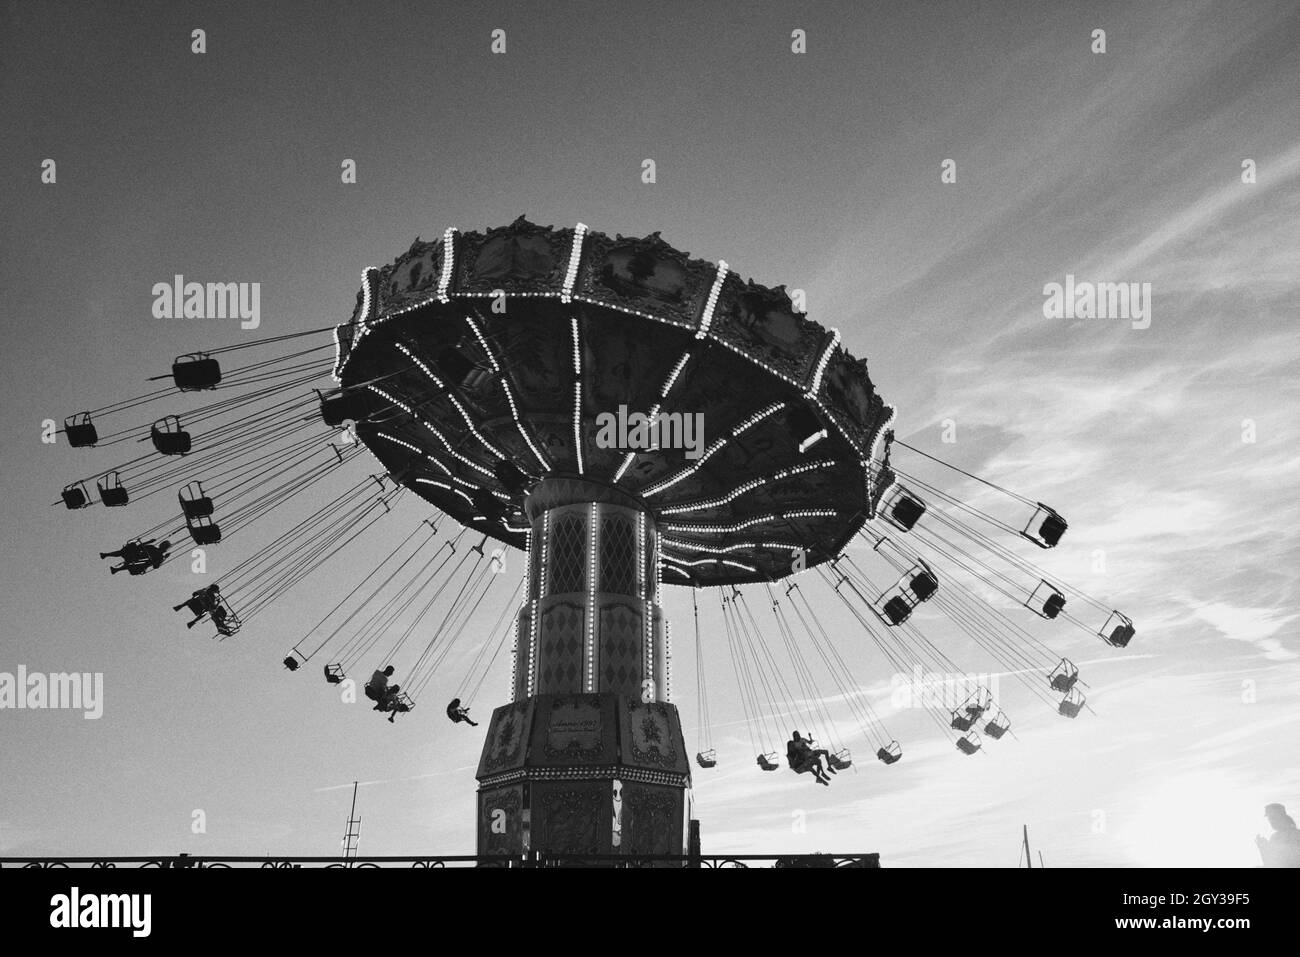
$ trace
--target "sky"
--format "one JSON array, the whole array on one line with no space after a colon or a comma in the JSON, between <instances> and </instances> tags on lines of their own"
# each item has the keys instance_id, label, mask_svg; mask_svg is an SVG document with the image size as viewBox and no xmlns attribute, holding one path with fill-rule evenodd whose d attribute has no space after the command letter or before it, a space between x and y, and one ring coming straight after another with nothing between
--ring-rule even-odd
<instances>
[{"instance_id":1,"label":"sky","mask_svg":"<svg viewBox=\"0 0 1300 957\"><path fill-rule=\"evenodd\" d=\"M428 705L393 725L339 701L312 675L289 675L278 663L305 627L425 515L414 502L227 643L185 630L169 607L196 587L182 562L140 579L108 575L96 554L163 515L49 508L64 483L119 458L40 442L41 421L139 394L177 353L340 322L350 316L362 267L389 262L416 237L531 220L664 239L763 283L805 289L809 317L838 330L897 414L898 438L1059 509L1071 526L1059 549L1020 553L1134 618L1138 637L1122 652L1057 623L1019 620L1085 671L1093 712L1067 722L1005 681L1015 735L967 759L919 712L890 708L891 671L849 615L827 610L835 642L906 752L886 769L855 739L856 768L820 789L805 776L757 771L713 601L701 624L718 768L693 776L706 852L879 851L886 866L1016 866L1022 824L1048 866L1254 866L1265 802L1300 806L1297 512L1300 254L1300 10L1290 3L945 3L135 4L6 2L0 10L0 165L3 175L0 527L0 670L103 672L104 715L93 722L72 711L0 711L0 854L332 854L338 850L353 781L361 781L362 854L472 853L478 735ZM252 334L232 320L155 319L151 287L179 273L203 281L260 281L262 327ZM1151 320L1047 318L1044 285L1078 281L1151 283ZM663 607L676 624L674 693L691 747L699 740L688 593L668 588ZM917 621L945 652L974 673L997 666L928 607ZM451 697L496 615L492 609L431 684L430 703ZM474 711L482 716L508 696L509 663L501 656ZM213 575L247 554L212 548ZM506 53L490 52L492 30L506 30ZM206 30L206 53L191 53L193 29ZM343 160L356 160L356 183L341 183ZM791 52L793 30L806 30L806 53ZM42 183L43 160L56 160L57 182ZM980 487L956 482L953 492L979 501ZM655 159L656 182L642 183L643 159Z\"/></svg>"}]
</instances>

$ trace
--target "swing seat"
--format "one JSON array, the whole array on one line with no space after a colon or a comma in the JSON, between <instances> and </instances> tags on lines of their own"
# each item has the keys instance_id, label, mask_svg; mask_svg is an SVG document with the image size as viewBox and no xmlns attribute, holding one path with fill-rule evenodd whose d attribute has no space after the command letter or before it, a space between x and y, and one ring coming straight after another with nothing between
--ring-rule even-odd
<instances>
[{"instance_id":1,"label":"swing seat","mask_svg":"<svg viewBox=\"0 0 1300 957\"><path fill-rule=\"evenodd\" d=\"M156 450L164 455L184 455L190 452L192 445L190 433L181 429L179 419L175 416L167 416L152 424L150 432L151 440Z\"/></svg>"},{"instance_id":2,"label":"swing seat","mask_svg":"<svg viewBox=\"0 0 1300 957\"><path fill-rule=\"evenodd\" d=\"M836 770L844 770L852 766L851 754L849 749L843 749L831 755L828 757L828 764Z\"/></svg>"},{"instance_id":3,"label":"swing seat","mask_svg":"<svg viewBox=\"0 0 1300 957\"><path fill-rule=\"evenodd\" d=\"M327 683L334 684L340 684L344 681L345 677L342 664L326 664L324 667L324 676Z\"/></svg>"},{"instance_id":4,"label":"swing seat","mask_svg":"<svg viewBox=\"0 0 1300 957\"><path fill-rule=\"evenodd\" d=\"M128 504L129 498L128 491L121 483L118 473L114 471L105 475L102 481L96 482L101 503L109 507L120 507Z\"/></svg>"},{"instance_id":5,"label":"swing seat","mask_svg":"<svg viewBox=\"0 0 1300 957\"><path fill-rule=\"evenodd\" d=\"M1063 716L1069 718L1076 718L1081 711L1086 699L1080 691L1073 689L1063 698L1058 707L1058 713Z\"/></svg>"},{"instance_id":6,"label":"swing seat","mask_svg":"<svg viewBox=\"0 0 1300 957\"><path fill-rule=\"evenodd\" d=\"M1127 646L1135 633L1135 627L1131 624L1115 627L1106 639L1107 643L1115 647L1123 648Z\"/></svg>"},{"instance_id":7,"label":"swing seat","mask_svg":"<svg viewBox=\"0 0 1300 957\"><path fill-rule=\"evenodd\" d=\"M883 607L883 612L891 625L897 625L903 623L909 618L913 608L902 596L895 596L887 601Z\"/></svg>"},{"instance_id":8,"label":"swing seat","mask_svg":"<svg viewBox=\"0 0 1300 957\"><path fill-rule=\"evenodd\" d=\"M286 657L283 661L284 666L291 671L295 671L299 669L301 663L293 656L291 655Z\"/></svg>"},{"instance_id":9,"label":"swing seat","mask_svg":"<svg viewBox=\"0 0 1300 957\"><path fill-rule=\"evenodd\" d=\"M702 768L708 769L715 767L717 763L716 752L713 748L708 750L699 752L695 755L698 765Z\"/></svg>"},{"instance_id":10,"label":"swing seat","mask_svg":"<svg viewBox=\"0 0 1300 957\"><path fill-rule=\"evenodd\" d=\"M883 763L887 765L891 765L901 760L902 754L901 747L897 741L892 741L886 746L880 748L876 753L877 758Z\"/></svg>"},{"instance_id":11,"label":"swing seat","mask_svg":"<svg viewBox=\"0 0 1300 957\"><path fill-rule=\"evenodd\" d=\"M1054 513L1044 520L1039 529L1039 536L1048 547L1053 547L1058 543L1068 526L1062 517Z\"/></svg>"},{"instance_id":12,"label":"swing seat","mask_svg":"<svg viewBox=\"0 0 1300 957\"><path fill-rule=\"evenodd\" d=\"M1041 548L1050 549L1057 545L1068 527L1066 520L1052 508L1038 502L1035 511L1020 534Z\"/></svg>"},{"instance_id":13,"label":"swing seat","mask_svg":"<svg viewBox=\"0 0 1300 957\"><path fill-rule=\"evenodd\" d=\"M1111 646L1121 648L1126 647L1135 633L1135 628L1131 619L1116 610L1112 612L1106 622L1099 631L1099 635Z\"/></svg>"},{"instance_id":14,"label":"swing seat","mask_svg":"<svg viewBox=\"0 0 1300 957\"><path fill-rule=\"evenodd\" d=\"M937 578L929 572L924 572L912 578L910 585L910 590L919 602L925 602L937 592L938 588Z\"/></svg>"},{"instance_id":15,"label":"swing seat","mask_svg":"<svg viewBox=\"0 0 1300 957\"><path fill-rule=\"evenodd\" d=\"M70 447L86 447L95 445L98 439L97 430L91 419L89 412L82 412L66 418L64 426L65 432Z\"/></svg>"},{"instance_id":16,"label":"swing seat","mask_svg":"<svg viewBox=\"0 0 1300 957\"><path fill-rule=\"evenodd\" d=\"M1026 607L1043 618L1051 620L1057 617L1066 604L1066 598L1057 588L1045 580L1041 580L1025 602Z\"/></svg>"},{"instance_id":17,"label":"swing seat","mask_svg":"<svg viewBox=\"0 0 1300 957\"><path fill-rule=\"evenodd\" d=\"M61 494L62 499L66 507L71 510L81 509L87 507L91 504L87 495L83 487L79 484L73 484L64 488Z\"/></svg>"},{"instance_id":18,"label":"swing seat","mask_svg":"<svg viewBox=\"0 0 1300 957\"><path fill-rule=\"evenodd\" d=\"M984 727L983 732L993 739L997 740L1004 736L1009 728L1009 722L1001 715L992 720Z\"/></svg>"},{"instance_id":19,"label":"swing seat","mask_svg":"<svg viewBox=\"0 0 1300 957\"><path fill-rule=\"evenodd\" d=\"M902 530L909 531L913 528L926 511L926 505L918 499L904 493L893 506L889 513L890 520Z\"/></svg>"},{"instance_id":20,"label":"swing seat","mask_svg":"<svg viewBox=\"0 0 1300 957\"><path fill-rule=\"evenodd\" d=\"M178 357L172 365L172 374L176 387L182 391L194 391L214 388L220 383L222 376L219 362L203 353L195 353Z\"/></svg>"},{"instance_id":21,"label":"swing seat","mask_svg":"<svg viewBox=\"0 0 1300 957\"><path fill-rule=\"evenodd\" d=\"M230 614L224 619L216 623L217 632L224 637L231 637L240 631L241 623L237 616Z\"/></svg>"},{"instance_id":22,"label":"swing seat","mask_svg":"<svg viewBox=\"0 0 1300 957\"><path fill-rule=\"evenodd\" d=\"M953 712L951 718L950 725L953 729L964 732L969 731L974 723L974 718L964 715L959 712Z\"/></svg>"},{"instance_id":23,"label":"swing seat","mask_svg":"<svg viewBox=\"0 0 1300 957\"><path fill-rule=\"evenodd\" d=\"M219 543L222 538L221 527L206 517L193 522L186 522L192 538L196 545L205 545Z\"/></svg>"},{"instance_id":24,"label":"swing seat","mask_svg":"<svg viewBox=\"0 0 1300 957\"><path fill-rule=\"evenodd\" d=\"M393 713L402 714L407 713L412 710L414 706L414 702L406 692L403 691L398 693L394 701L394 706L389 711Z\"/></svg>"},{"instance_id":25,"label":"swing seat","mask_svg":"<svg viewBox=\"0 0 1300 957\"><path fill-rule=\"evenodd\" d=\"M1058 664L1047 676L1049 680L1049 687L1054 691L1067 693L1071 692L1080 676L1077 667L1068 659L1062 658Z\"/></svg>"},{"instance_id":26,"label":"swing seat","mask_svg":"<svg viewBox=\"0 0 1300 957\"><path fill-rule=\"evenodd\" d=\"M183 514L186 520L201 518L211 516L214 510L213 500L208 496L204 494L200 482L195 481L189 483L178 491L178 500L182 508Z\"/></svg>"},{"instance_id":27,"label":"swing seat","mask_svg":"<svg viewBox=\"0 0 1300 957\"><path fill-rule=\"evenodd\" d=\"M774 752L770 754L759 754L756 759L756 762L763 771L774 771L779 768L779 764L774 760L776 756Z\"/></svg>"},{"instance_id":28,"label":"swing seat","mask_svg":"<svg viewBox=\"0 0 1300 957\"><path fill-rule=\"evenodd\" d=\"M972 739L968 736L962 736L956 743L956 747L963 753L969 755L973 755L979 750L981 745L978 741Z\"/></svg>"}]
</instances>

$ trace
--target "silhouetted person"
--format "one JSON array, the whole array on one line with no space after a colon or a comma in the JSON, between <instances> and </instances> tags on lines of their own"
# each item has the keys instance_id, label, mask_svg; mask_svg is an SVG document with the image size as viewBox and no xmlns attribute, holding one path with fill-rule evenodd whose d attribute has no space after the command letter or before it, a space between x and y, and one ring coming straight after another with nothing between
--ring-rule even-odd
<instances>
[{"instance_id":1,"label":"silhouetted person","mask_svg":"<svg viewBox=\"0 0 1300 957\"><path fill-rule=\"evenodd\" d=\"M167 557L171 546L171 542L164 540L155 546L153 538L142 542L133 541L125 544L120 550L100 553L101 558L117 557L123 559L123 564L109 569L114 574L120 571L127 571L131 574L143 574L149 570L158 568Z\"/></svg>"},{"instance_id":2,"label":"silhouetted person","mask_svg":"<svg viewBox=\"0 0 1300 957\"><path fill-rule=\"evenodd\" d=\"M1295 821L1286 811L1282 804L1274 803L1266 806L1265 815L1275 832L1270 839L1257 835L1256 842L1265 868L1300 868L1300 834Z\"/></svg>"},{"instance_id":3,"label":"silhouetted person","mask_svg":"<svg viewBox=\"0 0 1300 957\"><path fill-rule=\"evenodd\" d=\"M809 742L804 740L796 729L787 745L787 759L790 767L798 773L810 770L819 784L828 785L830 783L825 769L822 764L822 759L830 757L826 750L813 750ZM832 767L831 773L836 773Z\"/></svg>"},{"instance_id":4,"label":"silhouetted person","mask_svg":"<svg viewBox=\"0 0 1300 957\"><path fill-rule=\"evenodd\" d=\"M447 716L453 723L464 722L476 727L477 723L470 719L468 715L469 707L461 707L461 703L459 698L455 698L447 705L446 712Z\"/></svg>"},{"instance_id":5,"label":"silhouetted person","mask_svg":"<svg viewBox=\"0 0 1300 957\"><path fill-rule=\"evenodd\" d=\"M200 621L205 614L209 614L219 607L220 595L220 588L215 583L204 588L194 591L191 598L173 607L173 611L179 611L183 608L187 608L195 616L193 620L187 623L187 628L191 628Z\"/></svg>"},{"instance_id":6,"label":"silhouetted person","mask_svg":"<svg viewBox=\"0 0 1300 957\"><path fill-rule=\"evenodd\" d=\"M388 722L393 723L397 714L410 711L410 706L401 700L399 685L392 685L388 689L384 698L380 704L380 710L390 712Z\"/></svg>"},{"instance_id":7,"label":"silhouetted person","mask_svg":"<svg viewBox=\"0 0 1300 957\"><path fill-rule=\"evenodd\" d=\"M376 702L374 710L381 711L385 710L385 700L389 694L388 679L394 674L394 667L390 665L381 670L376 670L364 687L364 693L370 699Z\"/></svg>"}]
</instances>

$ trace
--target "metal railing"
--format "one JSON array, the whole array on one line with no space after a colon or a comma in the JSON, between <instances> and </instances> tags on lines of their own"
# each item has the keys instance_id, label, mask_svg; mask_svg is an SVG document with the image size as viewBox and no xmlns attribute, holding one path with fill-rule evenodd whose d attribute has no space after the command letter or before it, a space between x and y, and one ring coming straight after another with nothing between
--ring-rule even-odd
<instances>
[{"instance_id":1,"label":"metal railing","mask_svg":"<svg viewBox=\"0 0 1300 957\"><path fill-rule=\"evenodd\" d=\"M404 868L419 869L458 867L519 868L555 867L586 868L746 868L756 867L839 868L879 868L879 855L874 853L836 854L798 854L658 855L644 854L590 855L535 851L520 855L437 855L354 857L273 856L269 857L217 856L180 854L175 856L0 857L0 868L78 868L101 869L126 868L187 869L282 869L305 868L348 869Z\"/></svg>"}]
</instances>

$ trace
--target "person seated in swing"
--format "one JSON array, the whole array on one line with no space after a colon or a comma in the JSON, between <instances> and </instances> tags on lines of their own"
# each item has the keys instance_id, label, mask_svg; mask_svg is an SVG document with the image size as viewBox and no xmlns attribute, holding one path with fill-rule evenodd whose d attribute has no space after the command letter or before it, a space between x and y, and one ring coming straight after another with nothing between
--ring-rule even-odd
<instances>
[{"instance_id":1,"label":"person seated in swing","mask_svg":"<svg viewBox=\"0 0 1300 957\"><path fill-rule=\"evenodd\" d=\"M388 688L386 695L380 704L380 710L389 712L388 722L393 723L397 714L410 712L410 705L403 701L399 685L393 685Z\"/></svg>"},{"instance_id":2,"label":"person seated in swing","mask_svg":"<svg viewBox=\"0 0 1300 957\"><path fill-rule=\"evenodd\" d=\"M193 620L187 623L187 628L191 628L201 620L205 614L211 613L214 609L219 607L220 593L219 586L215 583L204 588L194 591L191 598L173 607L173 611L179 611L183 608L186 608L195 616Z\"/></svg>"},{"instance_id":3,"label":"person seated in swing","mask_svg":"<svg viewBox=\"0 0 1300 957\"><path fill-rule=\"evenodd\" d=\"M210 617L220 634L225 637L232 637L235 632L235 628L230 621L231 615L223 605L218 604L210 611Z\"/></svg>"},{"instance_id":4,"label":"person seated in swing","mask_svg":"<svg viewBox=\"0 0 1300 957\"><path fill-rule=\"evenodd\" d=\"M373 710L381 711L385 710L385 702L389 694L398 691L396 686L390 691L387 680L394 674L394 667L390 665L381 670L376 670L364 687L364 693L371 700L377 702Z\"/></svg>"},{"instance_id":5,"label":"person seated in swing","mask_svg":"<svg viewBox=\"0 0 1300 957\"><path fill-rule=\"evenodd\" d=\"M828 751L812 749L810 739L805 741L796 729L787 745L787 758L790 768L798 773L811 771L819 784L829 785L829 779L821 761L829 757ZM833 768L829 773L836 773Z\"/></svg>"},{"instance_id":6,"label":"person seated in swing","mask_svg":"<svg viewBox=\"0 0 1300 957\"><path fill-rule=\"evenodd\" d=\"M156 545L153 538L143 541L128 541L120 550L99 553L101 559L114 557L123 559L123 564L109 569L112 574L122 571L127 571L131 574L143 574L149 570L158 568L167 557L171 546L171 542L164 540Z\"/></svg>"},{"instance_id":7,"label":"person seated in swing","mask_svg":"<svg viewBox=\"0 0 1300 957\"><path fill-rule=\"evenodd\" d=\"M455 698L447 705L446 712L449 719L454 723L465 722L475 727L479 724L468 717L469 708L461 706L460 698Z\"/></svg>"}]
</instances>

